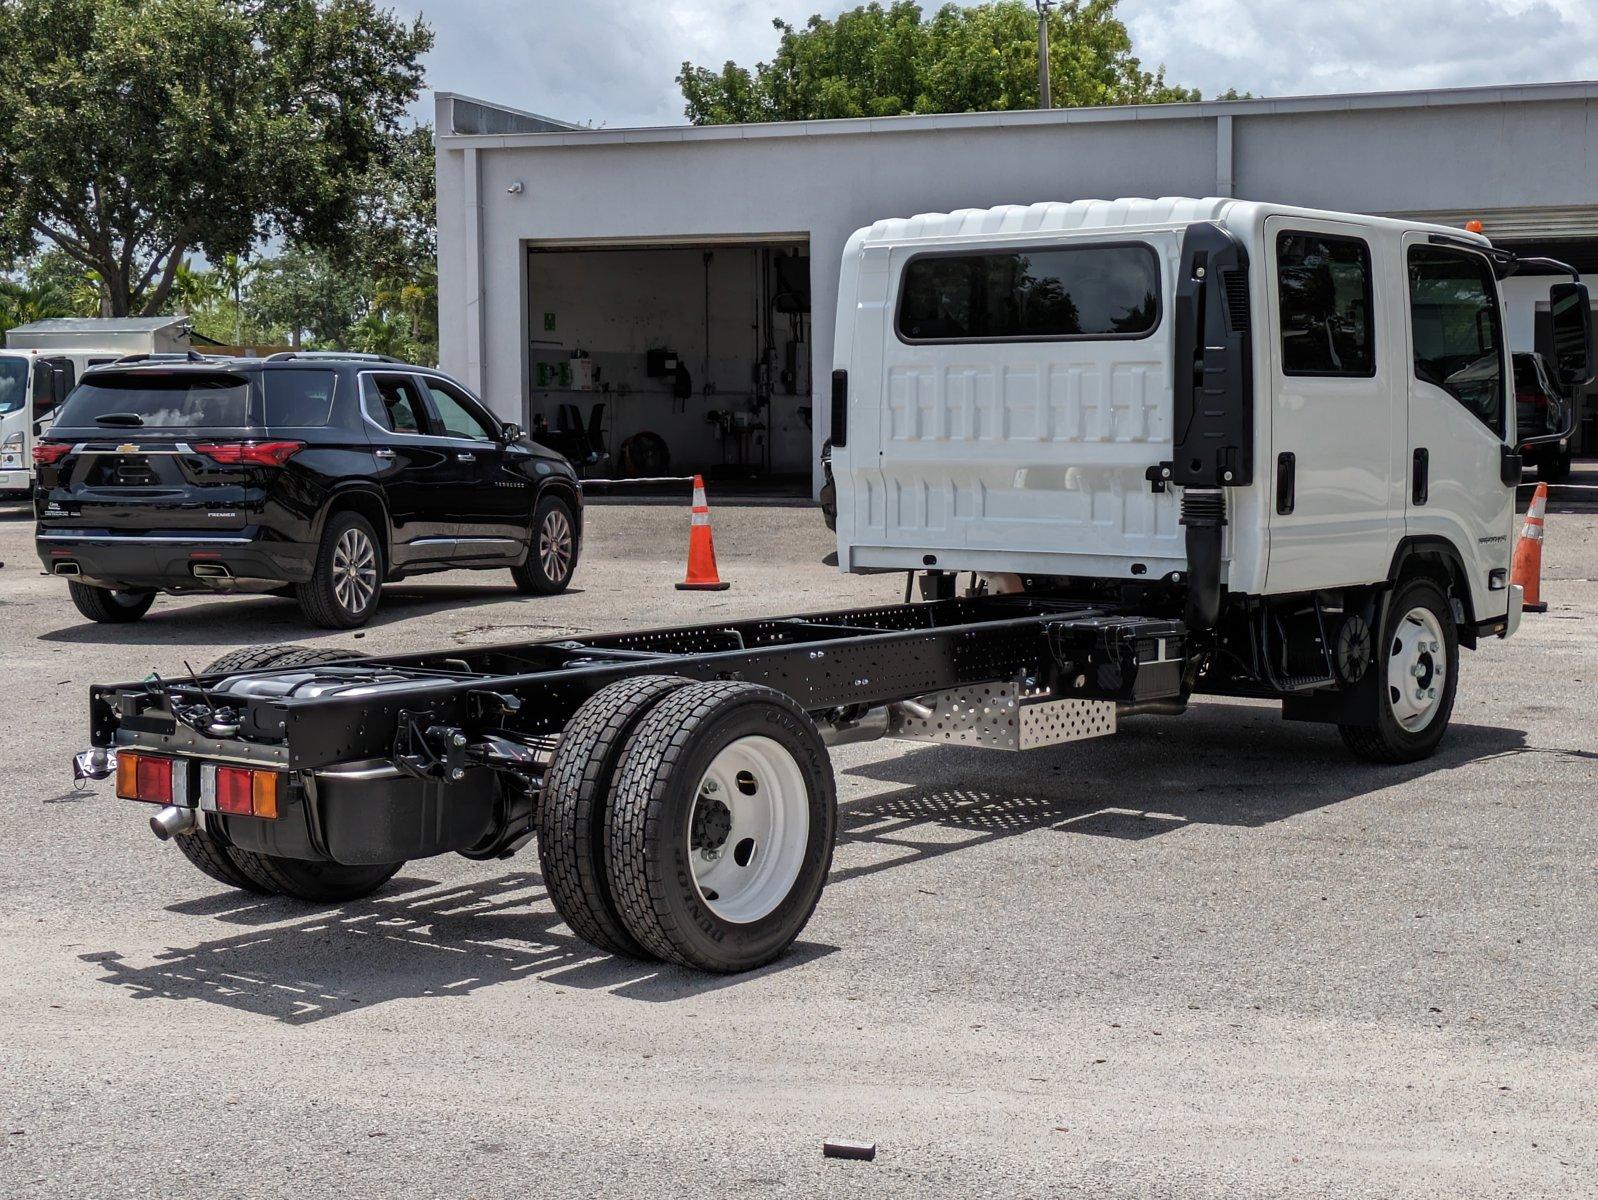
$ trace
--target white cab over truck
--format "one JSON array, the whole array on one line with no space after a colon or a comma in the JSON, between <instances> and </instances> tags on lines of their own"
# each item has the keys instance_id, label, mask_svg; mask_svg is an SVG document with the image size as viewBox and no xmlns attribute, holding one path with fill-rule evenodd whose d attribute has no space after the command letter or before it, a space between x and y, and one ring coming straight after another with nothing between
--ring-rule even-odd
<instances>
[{"instance_id":1,"label":"white cab over truck","mask_svg":"<svg viewBox=\"0 0 1598 1200\"><path fill-rule=\"evenodd\" d=\"M191 323L188 317L167 316L152 318L54 318L12 328L0 353L0 493L29 493L34 481L32 450L35 438L48 426L53 414L87 369L136 354L186 354L190 348Z\"/></svg>"},{"instance_id":2,"label":"white cab over truck","mask_svg":"<svg viewBox=\"0 0 1598 1200\"><path fill-rule=\"evenodd\" d=\"M854 236L844 256L831 422L840 562L846 570L919 573L921 601L377 658L290 647L249 647L192 676L174 672L91 689L89 746L75 761L79 776L116 778L119 796L157 806L151 828L215 882L325 904L377 890L408 860L450 852L497 862L535 839L550 900L574 933L604 951L723 972L750 970L779 956L804 927L825 886L838 819L828 745L885 736L1020 751L1112 734L1123 717L1179 714L1198 693L1279 700L1287 717L1337 724L1356 754L1387 762L1431 754L1449 723L1461 646L1515 631L1522 599L1508 579L1517 444L1498 278L1514 271L1572 272L1552 262L1520 260L1454 230L1234 201L1187 199L1039 205L883 222ZM1548 359L1565 389L1586 383L1592 355L1586 290L1576 281L1555 283Z\"/></svg>"},{"instance_id":3,"label":"white cab over truck","mask_svg":"<svg viewBox=\"0 0 1598 1200\"><path fill-rule=\"evenodd\" d=\"M1509 583L1515 488L1521 472L1500 279L1522 270L1570 274L1553 288L1553 344L1542 349L1568 390L1589 378L1590 336L1582 286L1562 264L1518 259L1459 229L1227 199L1164 198L1043 204L886 220L856 233L845 250L839 308L831 442L840 568L851 571L909 570L973 574L973 587L1071 598L1184 617L1188 642L1181 704L1194 691L1281 697L1287 717L1339 723L1353 748L1376 759L1414 759L1432 751L1449 721L1459 646L1514 633L1521 616L1521 592Z\"/></svg>"}]
</instances>

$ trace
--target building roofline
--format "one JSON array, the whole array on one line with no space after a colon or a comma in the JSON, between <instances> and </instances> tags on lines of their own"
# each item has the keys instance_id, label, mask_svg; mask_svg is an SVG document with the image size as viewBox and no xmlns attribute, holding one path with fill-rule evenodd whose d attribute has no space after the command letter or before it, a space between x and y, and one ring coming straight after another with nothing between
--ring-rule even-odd
<instances>
[{"instance_id":1,"label":"building roofline","mask_svg":"<svg viewBox=\"0 0 1598 1200\"><path fill-rule=\"evenodd\" d=\"M590 129L574 127L554 131L489 134L449 134L440 127L439 148L552 148L626 144L701 142L777 138L906 133L960 129L1003 128L1247 116L1387 110L1478 105L1598 100L1598 81L1565 82L1371 92L1043 110L1021 110L728 125ZM471 101L493 110L502 107L482 101Z\"/></svg>"},{"instance_id":2,"label":"building roofline","mask_svg":"<svg viewBox=\"0 0 1598 1200\"><path fill-rule=\"evenodd\" d=\"M434 96L436 134L441 137L476 137L501 135L466 132L455 132L453 119L446 124L446 113L453 118L457 104L473 107L501 117L508 126L525 126L524 132L539 133L581 130L582 126L538 113L513 107L452 91L435 91Z\"/></svg>"}]
</instances>

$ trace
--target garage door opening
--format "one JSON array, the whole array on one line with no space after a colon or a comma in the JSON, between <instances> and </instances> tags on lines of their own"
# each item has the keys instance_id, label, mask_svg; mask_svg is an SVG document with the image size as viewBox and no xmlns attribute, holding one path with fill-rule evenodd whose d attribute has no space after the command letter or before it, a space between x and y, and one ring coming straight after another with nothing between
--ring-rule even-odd
<instances>
[{"instance_id":1,"label":"garage door opening","mask_svg":"<svg viewBox=\"0 0 1598 1200\"><path fill-rule=\"evenodd\" d=\"M711 478L809 495L812 467L811 295L808 241L792 240L754 244L528 248L529 427L534 437L564 452L586 476L623 478L702 473Z\"/></svg>"}]
</instances>

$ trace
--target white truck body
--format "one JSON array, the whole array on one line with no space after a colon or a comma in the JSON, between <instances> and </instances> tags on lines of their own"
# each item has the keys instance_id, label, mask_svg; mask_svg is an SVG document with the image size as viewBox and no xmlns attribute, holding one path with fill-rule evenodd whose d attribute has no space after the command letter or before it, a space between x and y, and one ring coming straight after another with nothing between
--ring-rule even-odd
<instances>
[{"instance_id":1,"label":"white truck body","mask_svg":"<svg viewBox=\"0 0 1598 1200\"><path fill-rule=\"evenodd\" d=\"M12 328L7 334L5 347L0 350L0 492L28 492L35 476L31 459L33 442L47 424L54 409L88 369L133 354L184 353L190 349L191 323L188 317L151 318L54 318Z\"/></svg>"},{"instance_id":2,"label":"white truck body","mask_svg":"<svg viewBox=\"0 0 1598 1200\"><path fill-rule=\"evenodd\" d=\"M1230 596L1278 596L1387 581L1401 543L1441 538L1458 553L1474 624L1519 620L1508 584L1515 492L1501 479L1504 450L1515 445L1513 385L1488 239L1452 228L1228 199L1160 198L1039 204L884 220L853 235L843 255L835 364L847 377L847 439L832 451L840 569L855 571L928 569L1135 581L1177 576L1186 570L1181 488L1151 486L1149 469L1173 460L1178 366L1177 296L1185 232L1197 222L1217 225L1245 251L1252 376L1251 486L1228 487L1221 581ZM1158 293L1151 324L1142 334L913 338L903 324L908 271L919 259L1145 246L1157 265ZM1480 331L1500 361L1494 429L1457 397L1471 370L1438 380L1417 369L1416 329L1428 347L1453 310L1431 303L1436 287L1411 295L1410 260L1417 253L1428 263L1457 259L1465 277L1477 259L1498 324ZM1350 320L1365 320L1360 350L1374 364L1354 371L1332 351L1324 375L1290 370L1285 340L1319 335L1296 314L1285 332L1277 249L1291 250L1298 284L1349 289L1359 263L1317 263L1312 250L1330 245L1365 259L1366 298L1340 297L1326 340L1343 339ZM1278 470L1282 455L1293 455L1291 483ZM1426 459L1425 479L1415 480L1418 452Z\"/></svg>"}]
</instances>

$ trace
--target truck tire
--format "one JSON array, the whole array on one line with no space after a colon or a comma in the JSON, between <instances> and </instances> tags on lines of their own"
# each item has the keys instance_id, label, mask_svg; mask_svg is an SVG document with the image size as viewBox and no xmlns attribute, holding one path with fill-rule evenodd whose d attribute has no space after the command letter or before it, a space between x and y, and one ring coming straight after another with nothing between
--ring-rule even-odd
<instances>
[{"instance_id":1,"label":"truck tire","mask_svg":"<svg viewBox=\"0 0 1598 1200\"><path fill-rule=\"evenodd\" d=\"M1551 447L1543 451L1538 460L1539 479L1549 483L1562 483L1569 479L1572 469L1572 452L1567 445L1565 448Z\"/></svg>"},{"instance_id":2,"label":"truck tire","mask_svg":"<svg viewBox=\"0 0 1598 1200\"><path fill-rule=\"evenodd\" d=\"M265 647L257 646L245 647L221 656L206 667L203 674L210 675L256 670L275 665L298 666L345 660L354 656L346 651L321 650L290 644L279 644Z\"/></svg>"},{"instance_id":3,"label":"truck tire","mask_svg":"<svg viewBox=\"0 0 1598 1200\"><path fill-rule=\"evenodd\" d=\"M1373 762L1395 764L1419 761L1433 754L1446 732L1456 695L1459 657L1458 638L1451 605L1439 586L1429 578L1415 577L1402 581L1389 600L1381 637L1375 640L1374 659L1365 689L1370 719L1368 724L1339 726L1344 742L1357 757Z\"/></svg>"},{"instance_id":4,"label":"truck tire","mask_svg":"<svg viewBox=\"0 0 1598 1200\"><path fill-rule=\"evenodd\" d=\"M384 570L382 551L372 525L356 512L344 511L333 515L326 523L310 581L296 586L296 595L303 614L309 622L321 628L346 629L364 625L375 611L382 589Z\"/></svg>"},{"instance_id":5,"label":"truck tire","mask_svg":"<svg viewBox=\"0 0 1598 1200\"><path fill-rule=\"evenodd\" d=\"M139 620L148 612L155 600L155 592L119 591L86 584L76 580L68 580L69 594L75 606L83 616L98 623L128 623Z\"/></svg>"},{"instance_id":6,"label":"truck tire","mask_svg":"<svg viewBox=\"0 0 1598 1200\"><path fill-rule=\"evenodd\" d=\"M329 862L314 862L287 858L229 847L229 856L244 874L260 887L296 899L313 903L336 903L362 898L376 891L402 867L405 863L353 866Z\"/></svg>"},{"instance_id":7,"label":"truck tire","mask_svg":"<svg viewBox=\"0 0 1598 1200\"><path fill-rule=\"evenodd\" d=\"M258 894L275 894L278 889L247 873L235 857L241 853L225 843L202 822L201 827L172 839L188 861L204 874L215 881L242 890ZM293 645L276 645L263 647L245 647L221 656L206 667L204 674L213 675L258 669L273 665L293 666L334 661L350 657L347 652L311 649Z\"/></svg>"},{"instance_id":8,"label":"truck tire","mask_svg":"<svg viewBox=\"0 0 1598 1200\"><path fill-rule=\"evenodd\" d=\"M532 528L532 541L525 563L512 569L513 581L523 594L551 595L566 590L575 572L580 548L573 511L567 501L549 494L540 500L535 509Z\"/></svg>"},{"instance_id":9,"label":"truck tire","mask_svg":"<svg viewBox=\"0 0 1598 1200\"><path fill-rule=\"evenodd\" d=\"M198 829L172 839L191 864L212 880L243 891L264 895L273 894L275 889L260 884L246 874L233 859L231 849L202 824Z\"/></svg>"},{"instance_id":10,"label":"truck tire","mask_svg":"<svg viewBox=\"0 0 1598 1200\"><path fill-rule=\"evenodd\" d=\"M614 908L604 863L603 839L613 778L627 738L653 707L666 696L692 681L678 677L643 676L619 681L600 690L577 710L563 731L547 774L540 811L538 845L544 883L557 912L578 937L609 953L640 959L652 957L623 925Z\"/></svg>"},{"instance_id":11,"label":"truck tire","mask_svg":"<svg viewBox=\"0 0 1598 1200\"><path fill-rule=\"evenodd\" d=\"M657 703L628 739L611 793L604 848L606 870L618 914L630 935L659 958L704 971L732 973L756 969L781 955L805 927L822 893L831 861L836 823L835 777L816 725L790 697L763 686L738 681L690 684Z\"/></svg>"}]
</instances>

